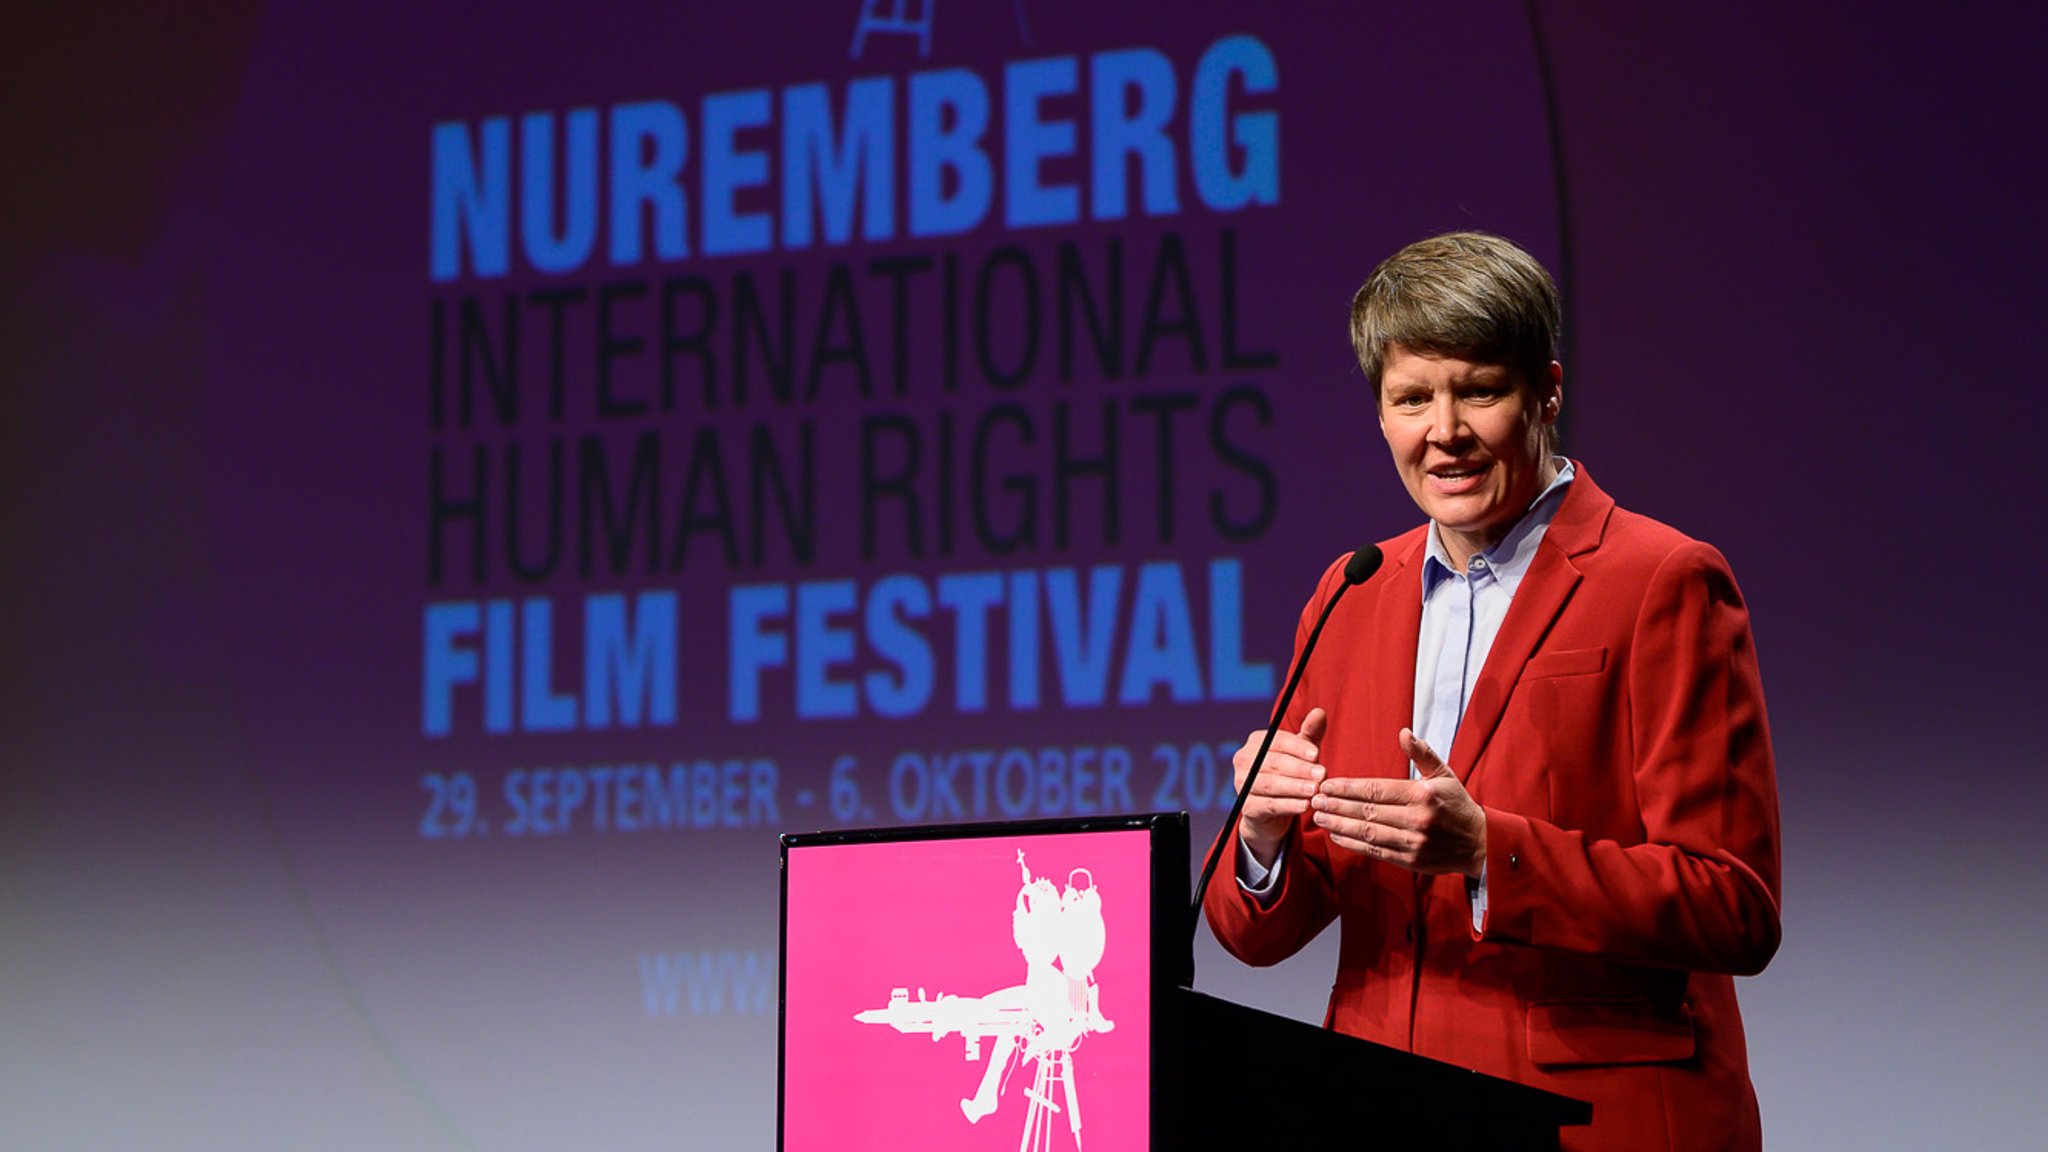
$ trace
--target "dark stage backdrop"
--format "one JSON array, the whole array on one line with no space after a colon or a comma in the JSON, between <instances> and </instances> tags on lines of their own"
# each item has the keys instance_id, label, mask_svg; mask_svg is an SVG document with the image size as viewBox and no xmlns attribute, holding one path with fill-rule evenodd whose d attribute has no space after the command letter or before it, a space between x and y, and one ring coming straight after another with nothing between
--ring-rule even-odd
<instances>
[{"instance_id":1,"label":"dark stage backdrop","mask_svg":"<svg viewBox=\"0 0 2048 1152\"><path fill-rule=\"evenodd\" d=\"M1820 5L1705 11L1622 5L940 4L927 30L865 24L861 0L737 5L197 5L6 17L0 668L0 1142L11 1148L765 1148L774 1140L777 854L779 831L1186 808L1205 843L1228 804L1228 755L1276 691L1298 607L1330 558L1412 523L1343 334L1348 295L1379 257L1424 233L1473 226L1515 237L1558 271L1567 291L1566 449L1621 500L1722 547L1750 595L1778 747L1785 816L1785 947L1741 992L1771 1147L2035 1147L2041 1136L2042 773L2040 384L2041 18L2030 8ZM1203 940L1200 987L1315 1019L1335 959L1323 945L1273 972L1247 972Z\"/></svg>"}]
</instances>

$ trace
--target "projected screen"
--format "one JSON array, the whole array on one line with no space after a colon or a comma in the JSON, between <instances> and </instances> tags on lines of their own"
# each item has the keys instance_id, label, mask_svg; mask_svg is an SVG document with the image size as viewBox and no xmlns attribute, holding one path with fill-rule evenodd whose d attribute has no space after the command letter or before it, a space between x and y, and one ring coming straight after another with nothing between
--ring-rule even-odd
<instances>
[{"instance_id":1,"label":"projected screen","mask_svg":"<svg viewBox=\"0 0 2048 1152\"><path fill-rule=\"evenodd\" d=\"M1185 948L1175 913L1184 906L1185 822L1161 817L1099 822L1083 832L1072 822L919 831L912 839L889 833L792 838L785 846L782 954L781 1148L799 1150L1080 1146L1149 1147L1150 1061L1155 960Z\"/></svg>"},{"instance_id":2,"label":"projected screen","mask_svg":"<svg viewBox=\"0 0 2048 1152\"><path fill-rule=\"evenodd\" d=\"M1160 13L1112 6L936 11L932 46L872 27L856 49L854 4L771 4L686 22L689 38L622 37L606 16L500 15L505 54L469 69L367 69L359 62L431 47L297 8L273 12L257 42L213 224L236 227L201 305L232 338L208 346L211 546L236 626L221 650L280 847L339 973L394 1061L480 1147L658 1146L666 1120L643 1102L679 1093L738 1145L766 1130L776 982L773 847L779 831L1187 810L1205 841L1230 804L1231 754L1277 694L1299 606L1328 561L1413 519L1397 483L1328 486L1325 468L1377 434L1342 332L1343 303L1373 261L1411 237L1460 220L1448 196L1556 262L1559 240L1536 67L1520 10L1504 5L1476 24L1424 8L1376 13L1374 34L1426 40L1459 31L1497 99L1432 100L1402 133L1448 132L1469 144L1456 167L1384 181L1350 144L1352 57L1311 18L1226 4ZM572 1086L596 1131L495 1086L509 1077ZM308 121L327 96L321 69L387 76L338 118ZM554 1038L470 1057L479 1027ZM760 35L825 19L845 35ZM287 186L332 209L282 208ZM1332 155L1364 166L1333 180Z\"/></svg>"}]
</instances>

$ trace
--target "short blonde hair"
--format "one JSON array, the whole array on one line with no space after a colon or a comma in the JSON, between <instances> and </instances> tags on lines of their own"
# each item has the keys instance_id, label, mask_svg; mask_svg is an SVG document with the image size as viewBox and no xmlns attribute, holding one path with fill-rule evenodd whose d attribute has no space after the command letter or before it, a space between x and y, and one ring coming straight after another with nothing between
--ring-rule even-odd
<instances>
[{"instance_id":1,"label":"short blonde hair","mask_svg":"<svg viewBox=\"0 0 2048 1152\"><path fill-rule=\"evenodd\" d=\"M1540 386L1558 353L1561 318L1560 294L1550 274L1526 251L1500 236L1479 232L1453 232L1411 243L1383 261L1354 295L1350 312L1350 334L1358 360L1377 397L1389 347L1395 345L1417 352L1503 365L1519 371L1531 388Z\"/></svg>"}]
</instances>

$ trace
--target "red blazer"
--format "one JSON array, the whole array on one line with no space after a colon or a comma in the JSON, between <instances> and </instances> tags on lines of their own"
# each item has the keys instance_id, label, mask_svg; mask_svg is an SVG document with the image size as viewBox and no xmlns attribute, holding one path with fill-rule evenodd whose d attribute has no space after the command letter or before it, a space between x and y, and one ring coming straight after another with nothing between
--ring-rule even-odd
<instances>
[{"instance_id":1,"label":"red blazer","mask_svg":"<svg viewBox=\"0 0 2048 1152\"><path fill-rule=\"evenodd\" d=\"M1343 1032L1593 1102L1592 1127L1566 1130L1566 1149L1759 1149L1762 1140L1732 976L1760 972L1779 946L1779 828L1773 756L1747 613L1731 572L1717 550L1616 506L1580 466L1517 592L1474 688L1447 762L1487 814L1487 920L1476 934L1463 876L1423 877L1336 847L1304 818L1290 837L1274 900L1264 909L1228 880L1210 887L1205 909L1223 946L1249 964L1276 964L1336 919L1341 929L1340 960L1326 1023ZM1316 706L1329 712L1320 758L1332 775L1407 777L1396 734L1411 723L1426 525L1385 543L1383 568L1336 608L1284 723L1292 730ZM1342 559L1326 572L1297 632L1298 645L1342 579Z\"/></svg>"}]
</instances>

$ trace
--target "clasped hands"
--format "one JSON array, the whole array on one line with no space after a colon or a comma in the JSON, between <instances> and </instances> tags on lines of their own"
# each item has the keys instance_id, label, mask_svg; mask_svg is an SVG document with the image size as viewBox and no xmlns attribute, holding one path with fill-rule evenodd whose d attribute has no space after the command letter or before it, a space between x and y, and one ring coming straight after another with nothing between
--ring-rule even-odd
<instances>
[{"instance_id":1,"label":"clasped hands","mask_svg":"<svg viewBox=\"0 0 2048 1152\"><path fill-rule=\"evenodd\" d=\"M1421 873L1456 873L1478 880L1485 860L1486 814L1429 745L1404 727L1398 737L1402 750L1416 769L1416 778L1330 776L1318 758L1328 715L1319 707L1309 712L1297 733L1279 729L1242 814L1240 833L1247 848L1265 866L1271 868L1295 820L1307 811L1335 846ZM1236 784L1240 789L1267 730L1255 730L1233 757Z\"/></svg>"}]
</instances>

